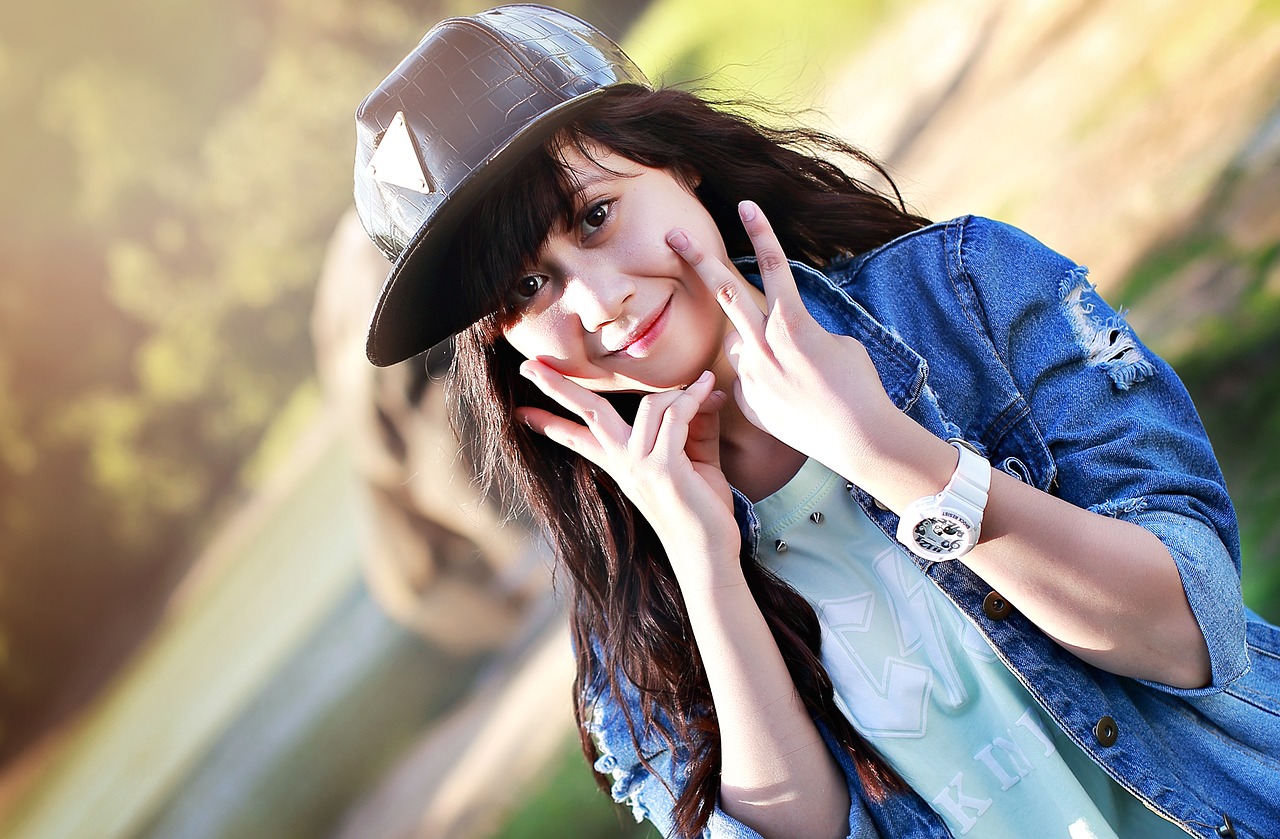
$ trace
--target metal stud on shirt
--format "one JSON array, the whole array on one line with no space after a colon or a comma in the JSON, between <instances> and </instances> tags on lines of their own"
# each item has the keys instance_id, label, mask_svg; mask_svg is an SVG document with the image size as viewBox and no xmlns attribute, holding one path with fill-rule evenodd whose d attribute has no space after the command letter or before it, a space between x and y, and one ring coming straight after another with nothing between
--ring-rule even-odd
<instances>
[{"instance_id":1,"label":"metal stud on shirt","mask_svg":"<svg viewBox=\"0 0 1280 839\"><path fill-rule=\"evenodd\" d=\"M787 543L783 540L780 539L775 542L775 548L776 552L781 553L785 553L788 549Z\"/></svg>"},{"instance_id":2,"label":"metal stud on shirt","mask_svg":"<svg viewBox=\"0 0 1280 839\"><path fill-rule=\"evenodd\" d=\"M814 511L809 517L812 522L816 524L821 524L824 518L823 514L819 511Z\"/></svg>"}]
</instances>

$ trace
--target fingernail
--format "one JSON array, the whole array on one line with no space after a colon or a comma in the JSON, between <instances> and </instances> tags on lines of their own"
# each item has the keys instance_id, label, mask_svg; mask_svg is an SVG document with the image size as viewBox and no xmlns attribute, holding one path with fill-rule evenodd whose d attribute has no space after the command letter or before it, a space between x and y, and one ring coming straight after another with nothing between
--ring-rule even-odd
<instances>
[{"instance_id":1,"label":"fingernail","mask_svg":"<svg viewBox=\"0 0 1280 839\"><path fill-rule=\"evenodd\" d=\"M668 234L667 239L668 244L677 251L681 251L687 248L689 244L688 236L681 231L674 231Z\"/></svg>"},{"instance_id":2,"label":"fingernail","mask_svg":"<svg viewBox=\"0 0 1280 839\"><path fill-rule=\"evenodd\" d=\"M739 208L740 217L745 221L753 221L756 217L758 208L754 202L748 200L740 201Z\"/></svg>"},{"instance_id":3,"label":"fingernail","mask_svg":"<svg viewBox=\"0 0 1280 839\"><path fill-rule=\"evenodd\" d=\"M526 363L522 363L519 367L519 371L521 375L530 380L535 380L535 374L531 366Z\"/></svg>"}]
</instances>

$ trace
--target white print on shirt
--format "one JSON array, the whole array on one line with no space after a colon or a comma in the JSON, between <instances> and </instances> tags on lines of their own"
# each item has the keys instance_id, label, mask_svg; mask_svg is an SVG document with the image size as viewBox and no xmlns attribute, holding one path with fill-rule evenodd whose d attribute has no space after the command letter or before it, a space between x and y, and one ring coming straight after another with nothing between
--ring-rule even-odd
<instances>
[{"instance_id":1,"label":"white print on shirt","mask_svg":"<svg viewBox=\"0 0 1280 839\"><path fill-rule=\"evenodd\" d=\"M843 648L845 655L823 655L824 663L834 681L842 686L838 697L847 694L847 707L842 708L863 732L869 735L915 737L923 736L926 729L927 702L931 691L933 676L929 669L894 657L884 658L878 679L845 637L847 633L864 632L870 628L875 595L868 593L838 600L821 602L818 607L823 617L821 646L824 651L833 649L833 642Z\"/></svg>"},{"instance_id":2,"label":"white print on shirt","mask_svg":"<svg viewBox=\"0 0 1280 839\"><path fill-rule=\"evenodd\" d=\"M1047 757L1053 755L1057 750L1055 745L1049 735L1045 730L1035 710L1029 707L1016 722L1016 725L1025 729L1032 734L1044 749L1043 756Z\"/></svg>"},{"instance_id":3,"label":"white print on shirt","mask_svg":"<svg viewBox=\"0 0 1280 839\"><path fill-rule=\"evenodd\" d=\"M1008 737L997 737L974 756L974 760L986 769L1001 785L1001 791L1008 791L1036 768L1016 741L1012 731L1007 731ZM992 804L992 799L971 797L963 792L965 771L956 774L947 786L932 799L933 804L950 815L959 827L961 836L967 834ZM1032 708L1027 708L1016 722L1016 727L1024 729L1043 747L1045 757L1052 755L1057 750Z\"/></svg>"},{"instance_id":4,"label":"white print on shirt","mask_svg":"<svg viewBox=\"0 0 1280 839\"><path fill-rule=\"evenodd\" d=\"M1068 826L1068 831L1070 839L1098 839L1097 835L1082 817Z\"/></svg>"},{"instance_id":5,"label":"white print on shirt","mask_svg":"<svg viewBox=\"0 0 1280 839\"><path fill-rule=\"evenodd\" d=\"M977 824L977 820L993 803L991 799L979 799L965 795L961 789L965 773L961 772L952 779L947 789L934 798L932 802L948 812L959 825L961 835L967 834ZM973 811L971 816L969 810Z\"/></svg>"},{"instance_id":6,"label":"white print on shirt","mask_svg":"<svg viewBox=\"0 0 1280 839\"><path fill-rule=\"evenodd\" d=\"M904 561L895 547L880 553L871 564L887 595L888 615L877 618L876 591L866 590L838 599L820 601L817 605L822 627L823 661L850 706L844 709L865 734L883 737L923 737L927 728L927 704L936 678L940 683L949 704L957 706L968 700L968 693L960 677L945 639L944 621L928 589L932 584ZM858 650L870 646L857 637L870 631L876 620L890 620L900 656L887 655L880 663L866 661ZM990 663L995 657L978 632L961 619L966 631L962 637L966 650ZM904 659L922 650L929 666L923 666Z\"/></svg>"},{"instance_id":7,"label":"white print on shirt","mask_svg":"<svg viewBox=\"0 0 1280 839\"><path fill-rule=\"evenodd\" d=\"M997 736L993 741L978 752L973 758L986 766L1001 784L1002 791L1009 789L1033 771L1033 767L1015 741L1007 738ZM1009 761L1009 768L1016 774L1010 774L993 753L997 750Z\"/></svg>"}]
</instances>

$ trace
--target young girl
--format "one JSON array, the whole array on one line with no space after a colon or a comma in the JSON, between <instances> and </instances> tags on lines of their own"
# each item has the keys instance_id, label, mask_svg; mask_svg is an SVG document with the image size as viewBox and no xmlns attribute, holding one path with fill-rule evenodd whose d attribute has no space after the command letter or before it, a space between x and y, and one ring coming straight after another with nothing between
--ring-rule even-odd
<instances>
[{"instance_id":1,"label":"young girl","mask_svg":"<svg viewBox=\"0 0 1280 839\"><path fill-rule=\"evenodd\" d=\"M551 536L567 581L578 673L574 696L584 751L619 799L670 836L1274 837L1280 834L1280 645L1275 632L1242 605L1235 517L1210 446L1180 381L1096 294L1083 269L1012 227L973 217L932 225L827 161L870 162L839 141L807 130L768 130L677 90L654 90L621 50L585 22L544 6L508 6L438 24L357 111L356 201L367 231L395 264L372 319L367 352L375 365L399 363L452 336L456 353L449 386L484 478L505 481Z\"/></svg>"}]
</instances>

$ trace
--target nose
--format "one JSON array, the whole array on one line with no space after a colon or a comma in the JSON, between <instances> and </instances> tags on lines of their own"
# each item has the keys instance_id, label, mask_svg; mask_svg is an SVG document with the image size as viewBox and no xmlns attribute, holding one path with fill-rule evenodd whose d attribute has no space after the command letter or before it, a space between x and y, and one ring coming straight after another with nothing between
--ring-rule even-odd
<instances>
[{"instance_id":1,"label":"nose","mask_svg":"<svg viewBox=\"0 0 1280 839\"><path fill-rule=\"evenodd\" d=\"M625 276L612 272L576 272L566 276L563 297L564 302L578 318L587 332L594 333L621 315L626 301L635 291L634 284Z\"/></svg>"}]
</instances>

